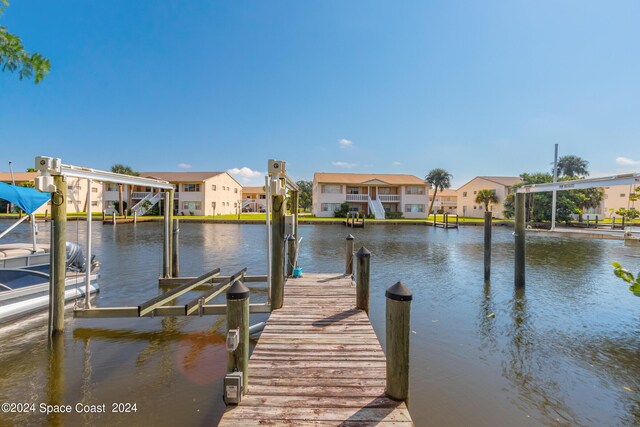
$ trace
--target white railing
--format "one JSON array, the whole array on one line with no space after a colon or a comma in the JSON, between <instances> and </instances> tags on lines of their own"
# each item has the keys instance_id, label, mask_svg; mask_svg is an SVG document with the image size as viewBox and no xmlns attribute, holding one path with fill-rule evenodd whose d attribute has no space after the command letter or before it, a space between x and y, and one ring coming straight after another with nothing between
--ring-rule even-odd
<instances>
[{"instance_id":1,"label":"white railing","mask_svg":"<svg viewBox=\"0 0 640 427\"><path fill-rule=\"evenodd\" d=\"M135 199L142 199L153 193L149 192L132 192L132 198Z\"/></svg>"},{"instance_id":2,"label":"white railing","mask_svg":"<svg viewBox=\"0 0 640 427\"><path fill-rule=\"evenodd\" d=\"M378 195L378 199L382 202L399 202L400 200L400 195Z\"/></svg>"},{"instance_id":3,"label":"white railing","mask_svg":"<svg viewBox=\"0 0 640 427\"><path fill-rule=\"evenodd\" d=\"M368 200L368 195L364 194L346 194L346 201L357 202L367 202Z\"/></svg>"}]
</instances>

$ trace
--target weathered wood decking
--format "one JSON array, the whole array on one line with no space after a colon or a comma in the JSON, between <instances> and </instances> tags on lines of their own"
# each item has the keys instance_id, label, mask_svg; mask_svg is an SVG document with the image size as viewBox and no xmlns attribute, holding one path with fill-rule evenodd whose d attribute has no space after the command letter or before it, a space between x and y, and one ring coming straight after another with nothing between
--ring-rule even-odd
<instances>
[{"instance_id":1,"label":"weathered wood decking","mask_svg":"<svg viewBox=\"0 0 640 427\"><path fill-rule=\"evenodd\" d=\"M307 274L302 278L289 280L285 287L284 306L272 313L249 362L249 388L240 405L227 408L219 426L255 426L274 425L295 426L326 425L361 426L378 425L409 426L413 425L405 403L393 401L385 396L386 370L385 356L367 316L364 312L355 308L356 291L349 277L337 274Z\"/></svg>"}]
</instances>

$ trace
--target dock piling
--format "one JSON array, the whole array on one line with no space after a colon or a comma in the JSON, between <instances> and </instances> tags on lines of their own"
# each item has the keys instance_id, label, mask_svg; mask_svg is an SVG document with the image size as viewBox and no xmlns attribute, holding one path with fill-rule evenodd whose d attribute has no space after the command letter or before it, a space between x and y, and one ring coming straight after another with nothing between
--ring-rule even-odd
<instances>
[{"instance_id":1,"label":"dock piling","mask_svg":"<svg viewBox=\"0 0 640 427\"><path fill-rule=\"evenodd\" d=\"M67 184L63 176L59 175L54 175L54 183L56 190L51 196L52 220L51 247L51 269L49 293L50 297L49 314L49 337L64 331L64 310L65 302L64 298L66 274L66 243L67 221Z\"/></svg>"},{"instance_id":2,"label":"dock piling","mask_svg":"<svg viewBox=\"0 0 640 427\"><path fill-rule=\"evenodd\" d=\"M250 318L250 305L249 298L250 290L240 281L236 281L228 290L226 295L227 299L227 307L226 311L227 323L227 332L234 329L239 329L239 339L237 348L233 351L228 352L227 363L227 372L231 372L238 371L242 372L243 380L242 395L247 394L248 385L249 338Z\"/></svg>"},{"instance_id":3,"label":"dock piling","mask_svg":"<svg viewBox=\"0 0 640 427\"><path fill-rule=\"evenodd\" d=\"M285 255L285 216L286 204L284 195L274 195L272 198L272 220L271 224L272 240L272 252L271 281L271 301L272 309L278 309L282 307L283 303Z\"/></svg>"},{"instance_id":4,"label":"dock piling","mask_svg":"<svg viewBox=\"0 0 640 427\"><path fill-rule=\"evenodd\" d=\"M491 270L491 254L492 226L492 212L486 211L484 215L484 280L486 281L490 280Z\"/></svg>"},{"instance_id":5,"label":"dock piling","mask_svg":"<svg viewBox=\"0 0 640 427\"><path fill-rule=\"evenodd\" d=\"M292 235L287 236L287 266L286 273L288 277L291 277L293 274L296 250L296 244L295 246L296 238Z\"/></svg>"},{"instance_id":6,"label":"dock piling","mask_svg":"<svg viewBox=\"0 0 640 427\"><path fill-rule=\"evenodd\" d=\"M357 260L357 270L356 293L356 308L360 309L366 312L367 316L369 315L369 304L370 282L370 259L371 253L364 246L356 253Z\"/></svg>"},{"instance_id":7,"label":"dock piling","mask_svg":"<svg viewBox=\"0 0 640 427\"><path fill-rule=\"evenodd\" d=\"M412 294L400 281L386 290L386 357L386 393L392 400L407 401L409 397L409 360L410 338L410 310Z\"/></svg>"},{"instance_id":8,"label":"dock piling","mask_svg":"<svg viewBox=\"0 0 640 427\"><path fill-rule=\"evenodd\" d=\"M173 235L172 244L173 248L172 253L172 277L179 277L179 235L180 231L179 226L179 219L173 219ZM134 213L134 220L135 218L135 211Z\"/></svg>"},{"instance_id":9,"label":"dock piling","mask_svg":"<svg viewBox=\"0 0 640 427\"><path fill-rule=\"evenodd\" d=\"M353 275L353 263L354 241L354 236L350 234L346 237L345 265L345 275Z\"/></svg>"},{"instance_id":10,"label":"dock piling","mask_svg":"<svg viewBox=\"0 0 640 427\"><path fill-rule=\"evenodd\" d=\"M514 282L516 289L524 288L525 284L525 203L525 193L516 193L515 216L515 267Z\"/></svg>"}]
</instances>

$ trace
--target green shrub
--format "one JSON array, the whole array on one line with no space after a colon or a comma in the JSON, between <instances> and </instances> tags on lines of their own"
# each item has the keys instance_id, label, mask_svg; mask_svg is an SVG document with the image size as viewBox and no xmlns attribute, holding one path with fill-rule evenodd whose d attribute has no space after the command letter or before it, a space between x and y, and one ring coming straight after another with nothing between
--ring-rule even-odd
<instances>
[{"instance_id":1,"label":"green shrub","mask_svg":"<svg viewBox=\"0 0 640 427\"><path fill-rule=\"evenodd\" d=\"M339 218L346 218L347 215L350 211L349 203L345 202L340 205L340 208L335 210L334 213L334 217Z\"/></svg>"},{"instance_id":2,"label":"green shrub","mask_svg":"<svg viewBox=\"0 0 640 427\"><path fill-rule=\"evenodd\" d=\"M398 211L389 211L391 212L386 212L385 217L387 219L402 219L403 217L403 213Z\"/></svg>"}]
</instances>

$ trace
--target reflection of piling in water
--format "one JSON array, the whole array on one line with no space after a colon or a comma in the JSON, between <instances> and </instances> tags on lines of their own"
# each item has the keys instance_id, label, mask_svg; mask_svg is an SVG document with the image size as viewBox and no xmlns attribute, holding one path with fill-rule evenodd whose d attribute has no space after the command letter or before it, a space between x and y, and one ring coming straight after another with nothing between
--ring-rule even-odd
<instances>
[{"instance_id":1,"label":"reflection of piling in water","mask_svg":"<svg viewBox=\"0 0 640 427\"><path fill-rule=\"evenodd\" d=\"M61 333L56 333L49 338L48 370L47 405L61 405L65 404L64 399L64 335ZM62 425L61 413L52 412L47 418L49 426L58 426Z\"/></svg>"},{"instance_id":2,"label":"reflection of piling in water","mask_svg":"<svg viewBox=\"0 0 640 427\"><path fill-rule=\"evenodd\" d=\"M514 282L516 289L525 287L525 193L516 193L515 200L516 200L515 213L515 263Z\"/></svg>"}]
</instances>

